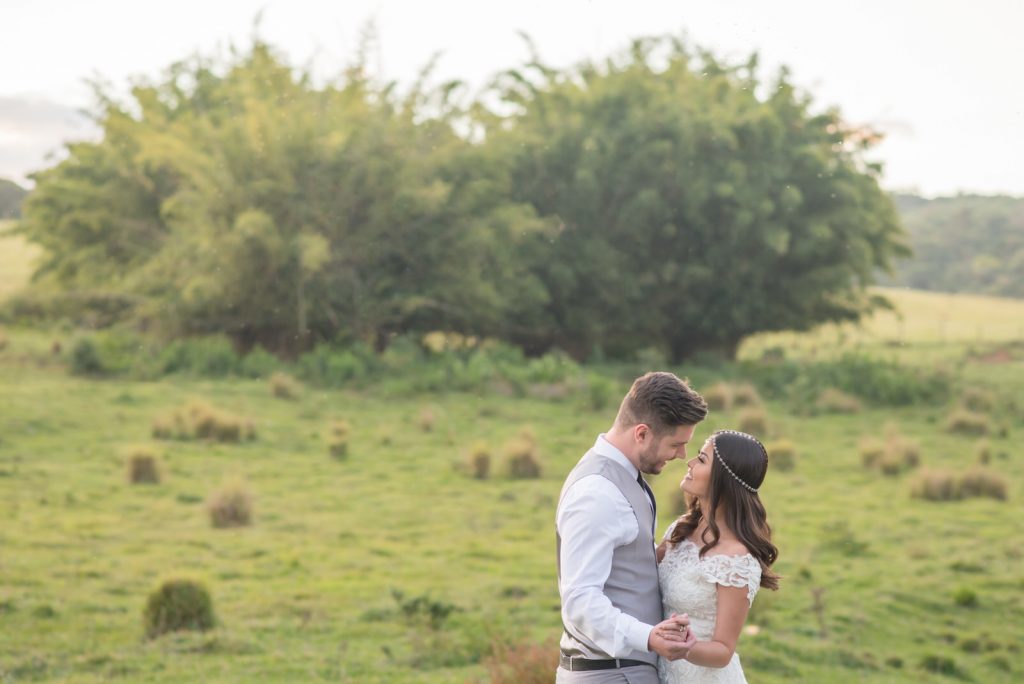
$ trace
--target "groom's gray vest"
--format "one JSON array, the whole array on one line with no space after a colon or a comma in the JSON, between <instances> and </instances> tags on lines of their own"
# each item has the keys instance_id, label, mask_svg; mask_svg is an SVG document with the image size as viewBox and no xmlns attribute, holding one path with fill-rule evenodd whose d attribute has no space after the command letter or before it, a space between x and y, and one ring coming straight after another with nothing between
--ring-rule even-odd
<instances>
[{"instance_id":1,"label":"groom's gray vest","mask_svg":"<svg viewBox=\"0 0 1024 684\"><path fill-rule=\"evenodd\" d=\"M621 611L653 626L662 621L662 607L653 534L653 513L649 497L638 482L619 464L591 449L583 457L567 477L560 495L560 502L571 485L587 475L599 475L606 478L620 490L632 508L637 520L639 532L633 543L614 549L610 575L603 588L604 595ZM564 631L560 643L562 652L569 656L593 659L607 659L612 657L601 650L571 625L563 625ZM623 657L646 661L656 666L658 656L654 653L634 650L631 654ZM561 584L561 537L556 530L559 581Z\"/></svg>"}]
</instances>

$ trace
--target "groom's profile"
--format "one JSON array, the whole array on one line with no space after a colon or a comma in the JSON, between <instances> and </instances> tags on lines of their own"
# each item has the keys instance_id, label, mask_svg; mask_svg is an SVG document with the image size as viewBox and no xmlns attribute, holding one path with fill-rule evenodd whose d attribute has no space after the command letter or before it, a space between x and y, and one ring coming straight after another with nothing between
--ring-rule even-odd
<instances>
[{"instance_id":1,"label":"groom's profile","mask_svg":"<svg viewBox=\"0 0 1024 684\"><path fill-rule=\"evenodd\" d=\"M675 640L663 639L655 628L663 621L654 539L656 506L653 494L641 474L659 474L668 461L684 457L696 425L708 415L706 401L683 380L669 372L650 372L635 380L620 406L611 430L600 435L566 478L559 499L556 517L558 574L563 632L560 642L561 655L556 682L657 682L657 655L672 660L684 657L694 642L687 629L687 618L674 616L666 620L680 636Z\"/></svg>"}]
</instances>

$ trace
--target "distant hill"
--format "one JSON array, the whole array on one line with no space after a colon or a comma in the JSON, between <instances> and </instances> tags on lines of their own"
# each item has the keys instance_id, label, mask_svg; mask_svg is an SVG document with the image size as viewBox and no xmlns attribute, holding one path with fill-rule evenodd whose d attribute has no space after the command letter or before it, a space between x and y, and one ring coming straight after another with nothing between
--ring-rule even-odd
<instances>
[{"instance_id":1,"label":"distant hill","mask_svg":"<svg viewBox=\"0 0 1024 684\"><path fill-rule=\"evenodd\" d=\"M0 178L0 219L16 218L20 218L20 212L21 202L28 193L26 189L14 182L9 180Z\"/></svg>"},{"instance_id":2,"label":"distant hill","mask_svg":"<svg viewBox=\"0 0 1024 684\"><path fill-rule=\"evenodd\" d=\"M896 277L883 281L891 284L932 291L971 293L1009 297L1024 297L1024 197L964 195L930 200L910 195L897 195L895 199L914 252L913 258L896 263Z\"/></svg>"}]
</instances>

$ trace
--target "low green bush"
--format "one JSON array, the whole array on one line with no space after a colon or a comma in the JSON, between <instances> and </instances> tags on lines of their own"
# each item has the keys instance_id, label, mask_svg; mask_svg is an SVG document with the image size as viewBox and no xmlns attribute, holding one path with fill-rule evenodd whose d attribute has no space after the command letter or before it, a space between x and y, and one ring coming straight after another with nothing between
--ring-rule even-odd
<instances>
[{"instance_id":1,"label":"low green bush","mask_svg":"<svg viewBox=\"0 0 1024 684\"><path fill-rule=\"evenodd\" d=\"M212 600L209 592L205 585L197 580L185 578L170 578L162 581L149 595L144 611L145 636L152 639L166 633L181 630L207 631L215 626L215 619Z\"/></svg>"},{"instance_id":2,"label":"low green bush","mask_svg":"<svg viewBox=\"0 0 1024 684\"><path fill-rule=\"evenodd\" d=\"M847 353L835 360L807 362L789 360L773 363L743 362L738 369L771 397L789 399L799 408L812 405L825 389L833 388L858 398L870 406L899 406L945 402L951 394L952 382L948 374L940 370L911 367L857 353Z\"/></svg>"}]
</instances>

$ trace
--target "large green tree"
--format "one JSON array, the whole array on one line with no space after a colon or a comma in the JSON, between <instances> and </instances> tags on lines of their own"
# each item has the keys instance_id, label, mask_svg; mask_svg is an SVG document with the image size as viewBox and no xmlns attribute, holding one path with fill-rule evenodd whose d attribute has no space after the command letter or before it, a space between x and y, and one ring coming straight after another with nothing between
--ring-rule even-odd
<instances>
[{"instance_id":1,"label":"large green tree","mask_svg":"<svg viewBox=\"0 0 1024 684\"><path fill-rule=\"evenodd\" d=\"M138 85L123 105L101 95L97 119L105 134L100 142L71 145L67 160L37 176L38 189L28 206L22 232L45 248L47 256L41 273L65 291L110 287L143 296L135 317L170 335L224 332L245 348L257 343L288 354L320 341L355 337L383 347L392 334L442 329L481 335L497 335L506 301L543 297L540 287L526 287L502 249L541 225L527 205L513 206L486 170L490 163L454 132L453 123L463 113L450 102L454 83L430 90L420 83L400 98L391 84L375 85L358 62L326 87L313 87L307 74L292 69L260 42L222 69L200 58L175 65L162 82Z\"/></svg>"},{"instance_id":2,"label":"large green tree","mask_svg":"<svg viewBox=\"0 0 1024 684\"><path fill-rule=\"evenodd\" d=\"M678 360L704 348L733 353L742 337L764 330L803 329L824 321L855 319L877 303L865 293L876 269L888 269L891 258L906 253L893 204L877 183L879 169L864 162L863 154L877 139L869 132L845 126L836 110L814 113L810 99L796 90L784 71L769 83L758 79L756 58L743 65L726 65L673 39L640 40L623 56L565 71L551 70L536 59L498 80L501 106L483 120L490 145L511 164L513 199L533 205L539 215L557 217L561 228L555 237L543 235L523 246L532 269L548 290L549 302L542 310L529 312L527 328L513 337L534 351L557 346L584 357L597 347L614 356L652 345Z\"/></svg>"}]
</instances>

